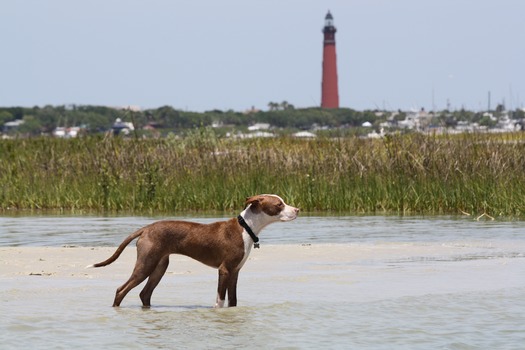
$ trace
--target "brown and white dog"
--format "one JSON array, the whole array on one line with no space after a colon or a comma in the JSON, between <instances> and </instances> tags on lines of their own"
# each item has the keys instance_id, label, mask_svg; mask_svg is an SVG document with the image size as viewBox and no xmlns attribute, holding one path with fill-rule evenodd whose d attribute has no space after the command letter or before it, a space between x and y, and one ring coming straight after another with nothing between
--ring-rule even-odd
<instances>
[{"instance_id":1,"label":"brown and white dog","mask_svg":"<svg viewBox=\"0 0 525 350\"><path fill-rule=\"evenodd\" d=\"M148 278L148 281L139 295L144 307L149 307L153 291L160 281L168 267L170 254L183 254L199 261L211 267L217 268L219 273L217 297L215 307L223 307L227 292L228 296L228 306L237 306L236 286L239 272L250 254L252 243L257 247L258 235L263 228L273 222L294 220L298 216L299 209L288 205L277 195L264 194L247 198L245 208L238 217L229 220L207 224L196 223L184 221L159 221L146 226L129 235L120 245L112 256L106 260L87 267L100 267L108 265L115 261L130 242L138 237L137 246L137 261L129 280L117 289L113 307L118 307L128 292Z\"/></svg>"}]
</instances>

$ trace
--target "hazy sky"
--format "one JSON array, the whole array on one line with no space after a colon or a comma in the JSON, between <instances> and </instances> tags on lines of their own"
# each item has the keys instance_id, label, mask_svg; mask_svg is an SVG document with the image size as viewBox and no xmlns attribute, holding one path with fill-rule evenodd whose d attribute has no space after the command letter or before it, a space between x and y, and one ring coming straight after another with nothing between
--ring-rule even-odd
<instances>
[{"instance_id":1,"label":"hazy sky","mask_svg":"<svg viewBox=\"0 0 525 350\"><path fill-rule=\"evenodd\" d=\"M322 29L327 11L331 11L337 28L336 43L339 83L340 105L360 110L379 108L395 109L434 108L468 109L481 110L487 107L489 90L493 107L504 101L509 108L525 107L525 0L221 0L95 0L83 1L61 0L0 0L0 106L21 106L77 104L90 104L116 106L135 105L150 109L169 104L178 109L201 111L214 109L242 111L251 107L267 110L269 102L287 101L298 108L319 106L321 89Z\"/></svg>"}]
</instances>

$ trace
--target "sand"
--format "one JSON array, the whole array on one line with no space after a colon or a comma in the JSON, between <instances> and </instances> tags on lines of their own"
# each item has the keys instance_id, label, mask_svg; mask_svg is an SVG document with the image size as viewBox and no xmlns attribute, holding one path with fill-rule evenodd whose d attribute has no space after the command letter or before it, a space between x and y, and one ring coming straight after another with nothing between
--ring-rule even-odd
<instances>
[{"instance_id":1,"label":"sand","mask_svg":"<svg viewBox=\"0 0 525 350\"><path fill-rule=\"evenodd\" d=\"M253 250L239 277L239 303L251 305L279 301L285 302L297 300L314 302L328 297L334 301L360 300L365 301L420 295L492 290L506 288L523 288L525 284L522 274L525 260L512 258L495 258L471 259L472 254L477 248L436 244L414 245L386 243L377 245L373 244L265 245ZM115 289L128 279L134 265L136 252L133 245L126 249L118 260L106 267L86 269L88 265L105 260L114 252L115 248L107 247L10 247L0 248L0 290L15 295L28 291L32 293L55 294L74 300L79 291L82 295L108 304L112 302ZM217 271L185 256L172 255L167 273L153 294L152 305L157 301L165 305L194 303L200 305L213 305L216 293ZM140 285L126 297L123 304L140 305L137 295L140 291Z\"/></svg>"},{"instance_id":2,"label":"sand","mask_svg":"<svg viewBox=\"0 0 525 350\"><path fill-rule=\"evenodd\" d=\"M129 278L136 260L136 248L130 245L113 264L100 268L85 268L89 265L104 260L114 253L115 247L0 247L0 290L16 296L38 294L53 299L60 295L65 299L75 299L75 294L82 293L83 297L100 299L105 305L113 301L114 291ZM239 284L240 300L250 303L275 300L275 289L277 285L279 290L277 299L288 300L283 292L308 295L314 295L309 290L311 285L326 286L326 271L337 278L327 278L345 289L350 282L351 274L341 272L350 268L349 261L356 258L347 254L348 246L344 245L325 246L297 245L262 245L260 249L254 249L242 270ZM213 305L216 293L217 271L185 256L171 255L168 271L153 295L153 305L157 301L165 305L174 303L182 305L190 303L206 306ZM140 286L130 292L122 304L140 306L137 294L142 290Z\"/></svg>"},{"instance_id":3,"label":"sand","mask_svg":"<svg viewBox=\"0 0 525 350\"><path fill-rule=\"evenodd\" d=\"M0 247L0 278L6 278L25 276L35 276L69 278L97 278L102 277L122 278L117 276L128 277L135 263L136 255L136 248L130 245L122 254L116 262L103 268L86 268L88 265L105 260L112 255L116 248L111 247ZM323 245L316 246L306 245L302 246L282 245L265 246L257 250L252 250L249 260L242 271L255 271L262 272L287 265L299 265L306 262L327 259L334 261L351 261L350 256L347 252L349 247L342 245L327 246ZM174 274L187 274L191 275L208 274L212 269L187 257L173 254L170 258L170 267L167 273Z\"/></svg>"}]
</instances>

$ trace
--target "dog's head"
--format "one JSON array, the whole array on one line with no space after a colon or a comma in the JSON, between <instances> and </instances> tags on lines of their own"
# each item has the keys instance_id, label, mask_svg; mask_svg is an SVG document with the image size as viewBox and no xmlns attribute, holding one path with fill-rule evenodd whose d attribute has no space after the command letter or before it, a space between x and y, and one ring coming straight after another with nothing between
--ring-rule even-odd
<instances>
[{"instance_id":1,"label":"dog's head","mask_svg":"<svg viewBox=\"0 0 525 350\"><path fill-rule=\"evenodd\" d=\"M274 218L279 221L290 221L295 219L298 215L299 209L286 204L280 196L269 194L263 194L246 198L245 209L249 206L249 210L251 210L253 214L258 214L262 213L269 216Z\"/></svg>"}]
</instances>

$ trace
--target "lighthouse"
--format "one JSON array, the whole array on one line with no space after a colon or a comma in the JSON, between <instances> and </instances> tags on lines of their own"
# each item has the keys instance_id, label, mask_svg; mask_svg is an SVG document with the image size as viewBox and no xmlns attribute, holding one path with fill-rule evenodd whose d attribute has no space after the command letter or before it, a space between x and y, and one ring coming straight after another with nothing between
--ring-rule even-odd
<instances>
[{"instance_id":1,"label":"lighthouse","mask_svg":"<svg viewBox=\"0 0 525 350\"><path fill-rule=\"evenodd\" d=\"M325 25L322 31L324 36L323 45L322 77L321 108L339 108L338 81L337 75L336 54L335 37L336 29L333 23L333 17L329 10L325 18Z\"/></svg>"}]
</instances>

